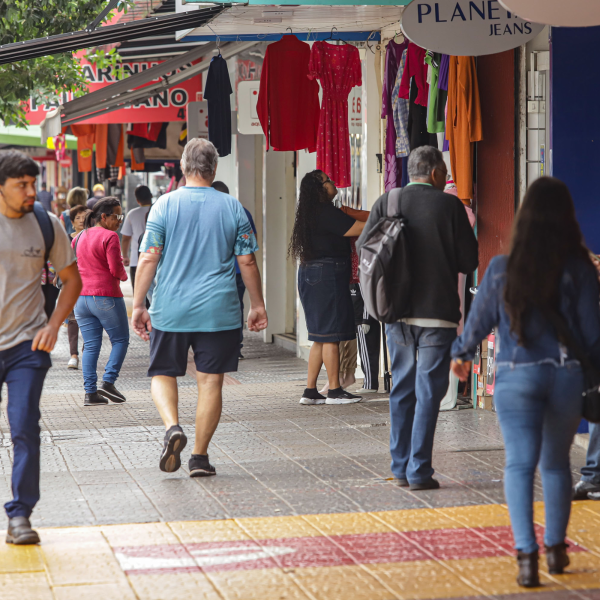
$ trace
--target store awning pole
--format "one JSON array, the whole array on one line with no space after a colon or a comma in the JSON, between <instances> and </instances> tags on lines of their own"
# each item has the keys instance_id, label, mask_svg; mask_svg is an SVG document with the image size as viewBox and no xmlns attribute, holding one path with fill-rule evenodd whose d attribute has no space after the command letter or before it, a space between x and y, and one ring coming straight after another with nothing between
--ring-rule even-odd
<instances>
[{"instance_id":1,"label":"store awning pole","mask_svg":"<svg viewBox=\"0 0 600 600\"><path fill-rule=\"evenodd\" d=\"M200 46L188 52L170 59L159 64L104 87L93 92L72 100L63 106L63 113L70 113L90 108L96 108L102 103L121 94L139 87L159 78L163 77L187 64L191 63L212 53L218 47L214 41Z\"/></svg>"},{"instance_id":2,"label":"store awning pole","mask_svg":"<svg viewBox=\"0 0 600 600\"><path fill-rule=\"evenodd\" d=\"M197 10L141 19L137 21L126 22L103 26L91 31L86 30L45 37L31 40L7 44L0 46L0 65L51 55L68 52L74 52L83 49L121 42L163 33L173 33L181 30L192 29L206 25L231 5L225 5L204 7Z\"/></svg>"},{"instance_id":3,"label":"store awning pole","mask_svg":"<svg viewBox=\"0 0 600 600\"><path fill-rule=\"evenodd\" d=\"M84 108L79 107L76 111L71 109L71 101L63 106L62 126L69 125L118 110L130 104L148 99L165 89L168 89L209 69L210 61L203 61L198 64L192 66L169 77L164 76L162 81L156 82L139 89L127 91L117 96L100 103L95 102L93 96L100 91L89 94L87 98L92 98L92 103ZM226 46L221 46L221 54L224 59L228 59L260 43L259 40L239 43L231 43ZM180 62L180 66L186 63L184 56L176 57ZM116 84L106 86L105 90Z\"/></svg>"}]
</instances>

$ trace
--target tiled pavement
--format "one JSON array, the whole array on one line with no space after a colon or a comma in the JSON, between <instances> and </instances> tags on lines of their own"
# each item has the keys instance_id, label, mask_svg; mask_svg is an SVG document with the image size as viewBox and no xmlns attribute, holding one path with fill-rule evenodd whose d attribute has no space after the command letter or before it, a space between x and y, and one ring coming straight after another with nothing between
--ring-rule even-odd
<instances>
[{"instance_id":1,"label":"tiled pavement","mask_svg":"<svg viewBox=\"0 0 600 600\"><path fill-rule=\"evenodd\" d=\"M66 329L53 355L54 367L48 376L43 399L42 499L32 518L44 540L41 548L0 547L0 599L157 599L318 599L505 598L523 591L516 586L512 542L502 489L503 449L495 415L482 411L465 410L440 414L434 462L443 489L416 493L395 487L390 481L388 446L389 421L386 398L380 395L358 405L305 407L298 404L307 364L281 348L262 344L256 336L248 338L239 372L226 378L224 415L210 451L219 476L203 480L189 478L186 469L168 475L157 470L163 430L149 394L146 344L134 337L118 386L127 396L127 404L83 409L81 371L67 371ZM576 503L569 533L574 550L569 574L561 577L543 576L544 587L528 594L543 600L600 600L600 503ZM4 411L0 417L3 446L0 450L0 502L10 497L10 436ZM180 380L182 427L192 436L196 397L194 379L189 375ZM583 463L583 451L573 449L573 470ZM542 506L537 506L537 522L543 527ZM100 363L109 354L107 340Z\"/></svg>"}]
</instances>

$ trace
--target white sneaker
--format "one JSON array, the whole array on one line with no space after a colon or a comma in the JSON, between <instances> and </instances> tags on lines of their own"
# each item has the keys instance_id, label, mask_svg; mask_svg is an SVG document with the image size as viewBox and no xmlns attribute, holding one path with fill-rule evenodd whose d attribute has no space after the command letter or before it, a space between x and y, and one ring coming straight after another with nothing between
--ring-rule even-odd
<instances>
[{"instance_id":1,"label":"white sneaker","mask_svg":"<svg viewBox=\"0 0 600 600\"><path fill-rule=\"evenodd\" d=\"M326 400L326 404L331 405L336 405L357 403L361 401L362 397L350 393L350 392L344 390L340 393L338 393L333 396L331 391L329 392Z\"/></svg>"},{"instance_id":2,"label":"white sneaker","mask_svg":"<svg viewBox=\"0 0 600 600\"><path fill-rule=\"evenodd\" d=\"M70 369L78 369L79 361L78 357L72 357L68 362L67 367Z\"/></svg>"}]
</instances>

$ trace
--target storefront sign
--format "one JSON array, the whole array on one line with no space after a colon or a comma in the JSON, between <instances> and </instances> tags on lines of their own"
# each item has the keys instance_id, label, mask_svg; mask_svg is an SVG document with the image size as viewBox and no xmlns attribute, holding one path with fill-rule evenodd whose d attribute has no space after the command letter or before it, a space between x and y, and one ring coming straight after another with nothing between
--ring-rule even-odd
<instances>
[{"instance_id":1,"label":"storefront sign","mask_svg":"<svg viewBox=\"0 0 600 600\"><path fill-rule=\"evenodd\" d=\"M423 48L451 55L477 56L501 52L515 48L525 43L540 33L544 26L533 22L524 20L501 6L498 0L414 0L405 9L402 16L402 29L406 37Z\"/></svg>"},{"instance_id":2,"label":"storefront sign","mask_svg":"<svg viewBox=\"0 0 600 600\"><path fill-rule=\"evenodd\" d=\"M199 99L202 89L201 76L197 75L183 82L176 87L166 90L151 98L128 107L99 116L83 122L87 124L112 123L139 123L185 121L186 115L185 108L189 102ZM103 88L119 80L118 75L109 67L100 69L84 61L84 74L88 82L90 92ZM32 125L38 125L45 117L48 112L57 106L57 104L39 105L30 99L27 117ZM158 64L163 61L123 63L123 70L126 75L138 73ZM63 103L73 99L74 95L70 93L63 95Z\"/></svg>"},{"instance_id":3,"label":"storefront sign","mask_svg":"<svg viewBox=\"0 0 600 600\"><path fill-rule=\"evenodd\" d=\"M501 4L508 10L517 10L522 17L535 22L556 26L583 27L600 25L600 3L594 0L500 0Z\"/></svg>"},{"instance_id":4,"label":"storefront sign","mask_svg":"<svg viewBox=\"0 0 600 600\"><path fill-rule=\"evenodd\" d=\"M239 133L243 134L254 135L263 134L262 127L257 112L257 104L260 85L260 81L240 81L238 84L238 121L237 126Z\"/></svg>"}]
</instances>

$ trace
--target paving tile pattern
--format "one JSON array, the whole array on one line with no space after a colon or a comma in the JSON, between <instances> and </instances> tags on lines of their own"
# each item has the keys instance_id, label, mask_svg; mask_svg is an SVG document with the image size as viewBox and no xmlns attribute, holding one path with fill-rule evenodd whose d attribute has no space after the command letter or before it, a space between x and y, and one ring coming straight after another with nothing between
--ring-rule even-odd
<instances>
[{"instance_id":1,"label":"paving tile pattern","mask_svg":"<svg viewBox=\"0 0 600 600\"><path fill-rule=\"evenodd\" d=\"M389 479L389 419L387 399L383 394L368 397L368 401L355 405L305 407L297 403L305 384L306 363L282 348L262 343L259 335L247 334L240 370L230 376L240 385L225 385L223 417L209 452L219 476L203 480L188 478L187 463L192 444L187 446L181 471L168 475L157 470L164 429L152 402L147 377L148 345L133 335L118 386L127 396L126 404L84 408L81 371L66 370L68 351L66 330L62 328L42 399L42 498L33 516L36 526L62 526L323 513L338 513L503 503L502 474L503 457L502 440L495 415L484 411L464 410L440 414L436 440L434 465L442 485L442 490L415 493L396 487ZM0 503L10 498L11 443L4 402L0 420ZM196 394L194 377L180 377L180 421L189 437L193 437ZM574 471L583 463L583 451L573 448ZM105 363L109 350L109 342L105 338L99 366ZM541 487L536 486L537 499L541 499Z\"/></svg>"}]
</instances>

